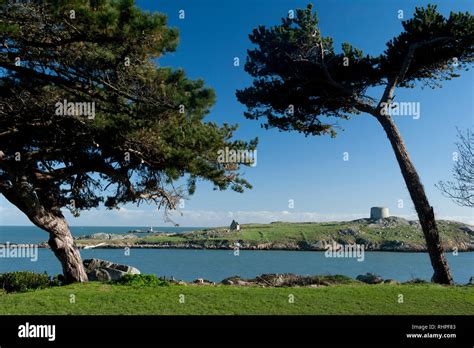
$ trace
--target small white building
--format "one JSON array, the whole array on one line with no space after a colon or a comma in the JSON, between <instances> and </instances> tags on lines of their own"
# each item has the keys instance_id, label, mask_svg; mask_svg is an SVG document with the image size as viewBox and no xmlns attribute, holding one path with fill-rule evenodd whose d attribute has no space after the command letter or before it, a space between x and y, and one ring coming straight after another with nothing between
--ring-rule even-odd
<instances>
[{"instance_id":1,"label":"small white building","mask_svg":"<svg viewBox=\"0 0 474 348\"><path fill-rule=\"evenodd\" d=\"M240 229L240 224L234 220L233 219L230 225L230 230L239 231Z\"/></svg>"}]
</instances>

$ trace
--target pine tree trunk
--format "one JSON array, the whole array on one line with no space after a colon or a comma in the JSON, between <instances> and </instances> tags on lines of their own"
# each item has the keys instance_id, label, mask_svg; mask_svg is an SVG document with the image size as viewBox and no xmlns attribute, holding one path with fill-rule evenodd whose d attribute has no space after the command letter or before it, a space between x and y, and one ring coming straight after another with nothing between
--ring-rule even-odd
<instances>
[{"instance_id":1,"label":"pine tree trunk","mask_svg":"<svg viewBox=\"0 0 474 348\"><path fill-rule=\"evenodd\" d=\"M40 228L48 232L50 237L48 243L55 255L62 264L63 275L67 283L89 281L81 259L80 252L75 244L71 233L67 223L59 208L47 208L32 191L30 186L26 183L22 185L11 186L7 188L5 186L1 188L1 192L8 200L22 211L29 219L33 223Z\"/></svg>"},{"instance_id":2,"label":"pine tree trunk","mask_svg":"<svg viewBox=\"0 0 474 348\"><path fill-rule=\"evenodd\" d=\"M454 284L447 261L444 255L436 222L433 209L430 205L425 193L424 188L410 158L403 140L395 124L390 116L380 116L376 115L377 119L384 129L386 134L390 141L412 200L416 209L426 242L429 255L434 272L432 279L434 283L449 284Z\"/></svg>"},{"instance_id":3,"label":"pine tree trunk","mask_svg":"<svg viewBox=\"0 0 474 348\"><path fill-rule=\"evenodd\" d=\"M88 279L82 261L79 250L75 244L71 233L66 221L63 216L56 216L58 215L49 213L42 216L35 216L30 218L37 226L49 232L50 237L48 242L49 246L61 263L65 280L66 283L81 282L86 282Z\"/></svg>"},{"instance_id":4,"label":"pine tree trunk","mask_svg":"<svg viewBox=\"0 0 474 348\"><path fill-rule=\"evenodd\" d=\"M54 226L49 230L50 236L48 243L55 256L60 260L62 267L66 283L81 282L86 282L88 279L82 261L79 250L75 244L71 233L69 227L64 219L57 218L54 222Z\"/></svg>"}]
</instances>

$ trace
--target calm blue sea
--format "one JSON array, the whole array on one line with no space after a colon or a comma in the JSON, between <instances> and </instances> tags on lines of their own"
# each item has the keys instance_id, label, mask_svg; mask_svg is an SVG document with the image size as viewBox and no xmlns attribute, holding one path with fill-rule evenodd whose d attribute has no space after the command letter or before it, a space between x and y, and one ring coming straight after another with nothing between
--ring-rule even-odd
<instances>
[{"instance_id":1,"label":"calm blue sea","mask_svg":"<svg viewBox=\"0 0 474 348\"><path fill-rule=\"evenodd\" d=\"M41 229L35 226L0 226L0 243L10 242L11 243L37 243L47 241L49 237L48 233ZM127 233L128 231L137 230L147 231L151 226L121 226L117 227L111 226L70 226L71 231L74 236L90 235L90 234L102 232L109 233ZM154 231L179 233L182 232L197 230L202 229L202 227L171 227L153 227Z\"/></svg>"},{"instance_id":2,"label":"calm blue sea","mask_svg":"<svg viewBox=\"0 0 474 348\"><path fill-rule=\"evenodd\" d=\"M100 258L137 267L141 272L190 281L200 277L217 282L231 276L253 277L265 273L292 273L304 275L327 274L341 274L353 277L366 272L373 272L385 278L392 278L403 281L415 278L430 279L432 272L428 253L365 252L365 261L359 263L356 259L340 258L326 258L323 252L283 251L251 251L241 250L239 256L235 256L232 250L198 250L132 249L129 256L125 255L124 250L116 249L93 249L91 250L80 250L83 258ZM6 259L0 257L0 273L18 270L26 270L56 274L61 272L60 264L49 249L38 249L38 260L34 262L25 258ZM33 243L45 241L49 235L34 227L0 227L0 242L25 243ZM474 273L474 252L457 254L457 256L446 254L456 283L466 283ZM130 230L139 229L146 230L146 227L72 227L73 234L78 235L105 232L125 233ZM199 229L193 228L158 227L153 230L176 232Z\"/></svg>"}]
</instances>

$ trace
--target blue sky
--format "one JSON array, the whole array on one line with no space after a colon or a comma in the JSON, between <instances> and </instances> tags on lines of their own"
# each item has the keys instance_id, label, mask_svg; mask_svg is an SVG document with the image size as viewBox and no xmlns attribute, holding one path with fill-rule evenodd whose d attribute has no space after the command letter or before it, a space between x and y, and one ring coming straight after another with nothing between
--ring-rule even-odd
<instances>
[{"instance_id":1,"label":"blue sky","mask_svg":"<svg viewBox=\"0 0 474 348\"><path fill-rule=\"evenodd\" d=\"M372 205L389 206L392 215L414 218L414 209L390 145L380 125L369 115L354 116L350 121L341 121L340 125L344 128L334 140L329 137L305 137L300 134L261 130L259 122L243 118L244 107L235 99L235 90L251 84L251 79L243 69L247 49L252 48L247 35L258 25L275 25L292 9L305 7L309 1L259 0L222 1L212 0L177 0L155 1L143 0L136 3L143 9L163 12L169 16L169 25L179 28L180 42L177 51L159 59L160 66L182 67L190 78L201 78L217 92L217 102L207 119L220 123L237 123L241 126L235 134L236 138L250 139L259 136L258 163L255 168L244 168L245 176L255 188L242 194L231 191L214 191L211 184L201 182L195 195L185 203L182 216L175 215L175 221L184 226L210 226L227 224L233 217L240 222L268 222L276 220L297 221L319 221L349 219L367 216ZM474 119L473 99L473 72L463 72L462 77L445 83L442 89L421 89L397 90L396 97L398 101L420 102L421 116L418 120L405 116L395 118L431 202L438 217L459 220L474 224L473 209L459 207L442 195L433 185L440 180L450 180L452 164L452 154L455 150L456 126L462 128L473 127ZM402 28L397 12L403 9L405 18L411 17L415 7L434 2L445 16L451 11L473 11L473 6L471 1L387 1L365 0L357 1L327 0L313 2L319 17L322 35L333 37L337 50L345 40L366 53L375 55L382 52L387 41L400 33ZM162 214L151 206L136 207L129 205L118 211L110 212L103 209L86 212L76 219L67 214L71 225L164 225ZM30 224L20 212L0 197L0 224ZM233 57L240 57L241 67L233 67ZM379 98L382 91L375 89L370 94ZM185 19L179 19L179 10L185 10ZM349 161L343 161L343 152L349 152ZM289 208L289 200L294 200L294 208ZM399 200L403 200L403 208L398 207Z\"/></svg>"}]
</instances>

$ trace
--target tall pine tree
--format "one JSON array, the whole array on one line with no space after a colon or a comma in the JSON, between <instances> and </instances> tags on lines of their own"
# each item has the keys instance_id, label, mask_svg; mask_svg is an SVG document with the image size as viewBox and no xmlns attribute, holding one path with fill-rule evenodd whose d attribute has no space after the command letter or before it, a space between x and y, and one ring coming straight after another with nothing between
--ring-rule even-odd
<instances>
[{"instance_id":1,"label":"tall pine tree","mask_svg":"<svg viewBox=\"0 0 474 348\"><path fill-rule=\"evenodd\" d=\"M281 25L268 28L260 26L251 33L250 40L257 47L249 51L245 69L254 79L253 86L237 91L237 99L248 107L246 117L250 119L264 119L264 128L274 127L284 131L295 131L310 135L329 134L336 137L335 120L349 119L350 115L364 113L371 115L381 125L391 144L421 224L434 273L433 282L452 284L453 280L442 248L433 209L429 202L401 135L389 111L394 106L395 88L412 88L418 81L434 88L441 82L458 76L457 71L467 68L473 62L474 21L470 13L453 13L447 18L437 12L436 6L417 8L413 18L402 22L404 32L388 42L385 52L377 56L364 55L362 51L347 43L343 43L341 52L336 52L332 38L322 36L318 27L318 20L310 5L305 9L297 10L295 18L284 18ZM385 90L380 98L370 95L370 88L382 86Z\"/></svg>"},{"instance_id":2,"label":"tall pine tree","mask_svg":"<svg viewBox=\"0 0 474 348\"><path fill-rule=\"evenodd\" d=\"M82 210L93 208L103 204L112 209L129 202L138 203L144 201L157 204L159 208L174 209L180 198L193 193L198 179L209 180L219 189L231 188L239 192L250 186L238 173L218 161L218 151L227 148L253 150L257 141L232 140L232 134L236 127L225 124L221 126L203 120L215 100L214 92L205 86L203 80L188 80L183 71L159 67L155 61L163 55L176 49L179 33L166 25L166 16L143 12L135 6L132 0L67 0L15 2L2 0L0 13L0 192L35 224L49 233L49 246L61 262L66 282L86 281L87 277L62 210L68 207L76 216ZM176 189L174 183L184 177L188 184Z\"/></svg>"}]
</instances>

